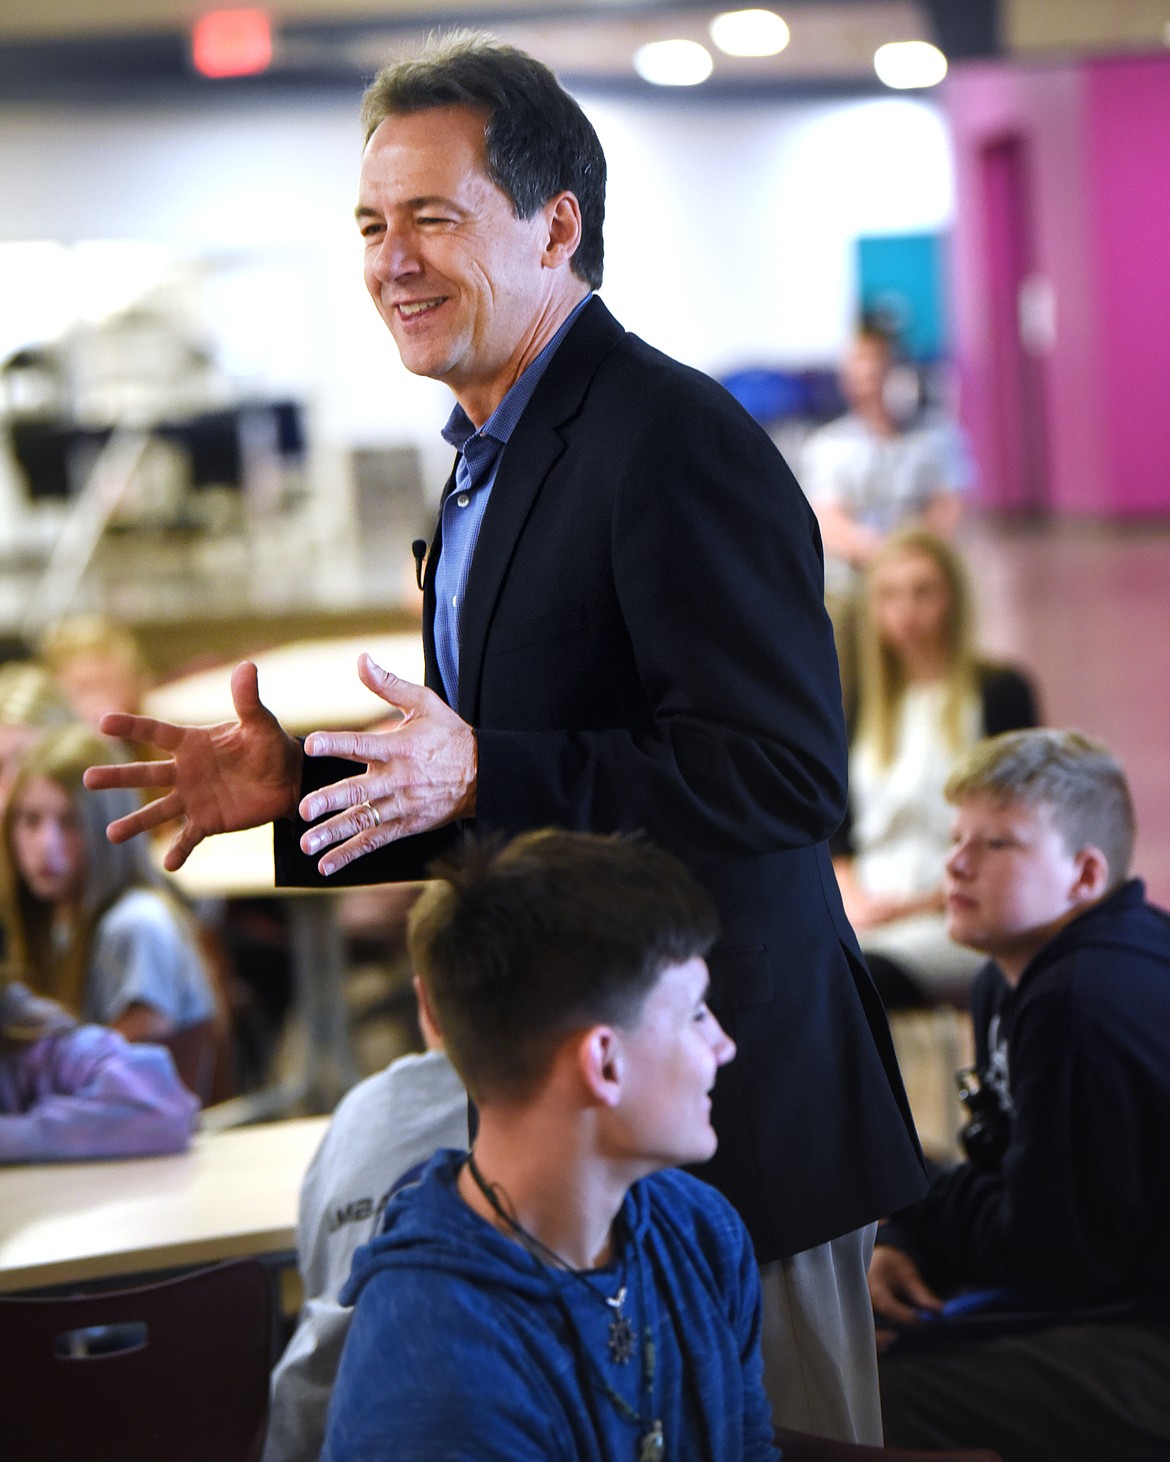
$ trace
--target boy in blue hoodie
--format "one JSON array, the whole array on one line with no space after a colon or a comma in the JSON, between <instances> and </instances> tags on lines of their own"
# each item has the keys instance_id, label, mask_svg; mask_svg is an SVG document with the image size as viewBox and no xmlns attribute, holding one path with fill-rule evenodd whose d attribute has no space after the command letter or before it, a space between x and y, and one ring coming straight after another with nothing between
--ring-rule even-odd
<instances>
[{"instance_id":1,"label":"boy in blue hoodie","mask_svg":"<svg viewBox=\"0 0 1170 1462\"><path fill-rule=\"evenodd\" d=\"M777 1458L762 1377L759 1281L750 1241L735 1211L713 1188L671 1167L708 1160L717 1143L710 1121L710 1090L735 1048L707 1007L706 954L716 933L708 899L671 856L646 843L553 831L526 835L501 850L474 849L443 869L413 910L408 940L428 1012L479 1110L473 1152L439 1152L419 1185L390 1201L383 1233L358 1252L342 1302L356 1306L329 1412L327 1462L436 1462L440 1459L575 1462Z\"/></svg>"},{"instance_id":2,"label":"boy in blue hoodie","mask_svg":"<svg viewBox=\"0 0 1170 1462\"><path fill-rule=\"evenodd\" d=\"M1125 773L1108 749L1074 732L1031 729L982 742L952 774L946 793L956 808L945 882L950 937L991 957L972 989L972 1011L983 1097L964 1137L968 1161L936 1170L929 1195L881 1227L869 1275L875 1313L903 1330L880 1363L887 1442L909 1448L992 1447L1008 1462L1152 1462L1170 1457L1170 1023L1170 916L1146 901L1141 881L1128 877L1136 829ZM989 1312L930 1324L947 1296L973 1289L999 1291Z\"/></svg>"}]
</instances>

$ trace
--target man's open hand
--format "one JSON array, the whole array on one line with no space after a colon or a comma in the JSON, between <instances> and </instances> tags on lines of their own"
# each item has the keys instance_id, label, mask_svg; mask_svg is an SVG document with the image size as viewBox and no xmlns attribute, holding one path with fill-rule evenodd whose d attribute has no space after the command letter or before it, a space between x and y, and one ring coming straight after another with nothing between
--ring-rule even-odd
<instances>
[{"instance_id":1,"label":"man's open hand","mask_svg":"<svg viewBox=\"0 0 1170 1462\"><path fill-rule=\"evenodd\" d=\"M182 726L126 713L107 713L100 724L104 734L152 746L169 755L163 760L91 767L84 775L85 786L95 789L117 787L169 789L164 795L110 824L106 835L116 844L177 818L183 821L165 856L164 867L173 872L182 866L193 849L207 836L261 825L294 812L300 781L301 752L298 743L287 734L259 699L256 665L244 661L231 674L231 692L238 720L207 727Z\"/></svg>"}]
</instances>

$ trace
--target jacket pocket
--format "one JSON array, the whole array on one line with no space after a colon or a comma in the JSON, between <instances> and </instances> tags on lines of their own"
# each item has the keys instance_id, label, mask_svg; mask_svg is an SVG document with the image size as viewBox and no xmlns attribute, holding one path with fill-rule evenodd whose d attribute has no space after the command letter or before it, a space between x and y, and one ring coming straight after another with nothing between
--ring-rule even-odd
<instances>
[{"instance_id":1,"label":"jacket pocket","mask_svg":"<svg viewBox=\"0 0 1170 1462\"><path fill-rule=\"evenodd\" d=\"M711 992L713 1004L719 1008L728 1010L767 1003L773 996L772 974L766 945L750 945L718 944L711 952L707 961L711 979Z\"/></svg>"}]
</instances>

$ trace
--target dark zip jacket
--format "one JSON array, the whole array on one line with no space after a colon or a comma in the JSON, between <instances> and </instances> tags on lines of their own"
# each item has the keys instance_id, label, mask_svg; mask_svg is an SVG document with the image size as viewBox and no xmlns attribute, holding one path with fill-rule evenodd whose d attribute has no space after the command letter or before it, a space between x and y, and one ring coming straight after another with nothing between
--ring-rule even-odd
<instances>
[{"instance_id":1,"label":"dark zip jacket","mask_svg":"<svg viewBox=\"0 0 1170 1462\"><path fill-rule=\"evenodd\" d=\"M934 1170L931 1192L881 1228L879 1240L912 1253L928 1281L945 1292L961 1286L1010 1286L1036 1302L1053 1307L1080 1307L1127 1302L1142 1310L1165 1309L1170 1295L1170 915L1146 902L1143 883L1134 879L1066 925L1030 962L1014 990L992 962L982 970L971 993L978 1063L999 1087L1008 1122L1008 1145L999 1165L983 1172L969 1163Z\"/></svg>"}]
</instances>

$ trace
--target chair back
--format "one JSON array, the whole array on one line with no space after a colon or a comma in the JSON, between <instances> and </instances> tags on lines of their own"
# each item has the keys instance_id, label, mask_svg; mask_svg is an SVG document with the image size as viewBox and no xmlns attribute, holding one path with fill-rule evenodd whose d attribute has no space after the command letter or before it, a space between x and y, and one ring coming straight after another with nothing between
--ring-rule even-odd
<instances>
[{"instance_id":1,"label":"chair back","mask_svg":"<svg viewBox=\"0 0 1170 1462\"><path fill-rule=\"evenodd\" d=\"M1003 1462L998 1453L990 1449L928 1450L876 1447L837 1441L777 1426L774 1438L781 1451L783 1462Z\"/></svg>"},{"instance_id":2,"label":"chair back","mask_svg":"<svg viewBox=\"0 0 1170 1462\"><path fill-rule=\"evenodd\" d=\"M57 1297L0 1296L0 1367L6 1395L0 1452L23 1462L256 1462L262 1450L267 1413L272 1300L268 1274L257 1260L239 1260L139 1288Z\"/></svg>"},{"instance_id":3,"label":"chair back","mask_svg":"<svg viewBox=\"0 0 1170 1462\"><path fill-rule=\"evenodd\" d=\"M183 1027L155 1039L155 1043L163 1046L170 1051L179 1077L204 1106L211 1102L219 1044L219 1034L215 1020L210 1019Z\"/></svg>"}]
</instances>

